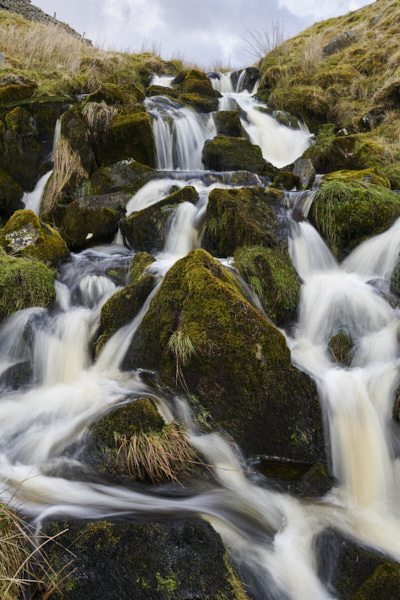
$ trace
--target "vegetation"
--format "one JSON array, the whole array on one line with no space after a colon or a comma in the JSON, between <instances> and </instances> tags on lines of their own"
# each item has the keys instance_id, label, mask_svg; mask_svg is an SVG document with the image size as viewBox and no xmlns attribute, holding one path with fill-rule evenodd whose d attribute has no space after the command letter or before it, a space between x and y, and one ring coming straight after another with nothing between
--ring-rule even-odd
<instances>
[{"instance_id":1,"label":"vegetation","mask_svg":"<svg viewBox=\"0 0 400 600\"><path fill-rule=\"evenodd\" d=\"M151 52L143 52L136 54L106 51L92 46L85 41L71 35L61 27L33 23L17 15L4 11L0 11L0 27L1 35L0 50L5 54L7 62L0 67L0 76L17 73L24 76L38 85L34 95L90 93L94 91L104 82L114 83L120 85L135 83L140 87L147 86L152 73L177 72L182 66L179 60L166 62Z\"/></svg>"},{"instance_id":2,"label":"vegetation","mask_svg":"<svg viewBox=\"0 0 400 600\"><path fill-rule=\"evenodd\" d=\"M360 166L378 166L385 168L385 172L396 171L395 182L399 181L396 167L400 157L399 132L400 122L396 111L400 104L398 92L400 78L398 45L400 5L392 0L381 0L341 17L330 19L314 25L293 38L284 42L261 59L261 82L259 96L273 108L289 111L306 121L316 132L324 122L334 123L334 134L341 130L353 135L364 134L364 139L377 146L377 156L364 156L365 162ZM323 51L330 41L350 30L355 36L347 46L332 54L328 55Z\"/></svg>"},{"instance_id":3,"label":"vegetation","mask_svg":"<svg viewBox=\"0 0 400 600\"><path fill-rule=\"evenodd\" d=\"M54 271L41 262L27 258L16 258L8 256L3 251L0 255L0 321L20 309L31 307L46 307L54 301L56 296L54 286Z\"/></svg>"}]
</instances>

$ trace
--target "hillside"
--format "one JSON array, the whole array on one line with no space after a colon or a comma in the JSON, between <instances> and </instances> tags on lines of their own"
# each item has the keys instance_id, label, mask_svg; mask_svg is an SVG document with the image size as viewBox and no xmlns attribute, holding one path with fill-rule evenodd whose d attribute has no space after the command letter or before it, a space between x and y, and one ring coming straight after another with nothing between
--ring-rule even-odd
<instances>
[{"instance_id":1,"label":"hillside","mask_svg":"<svg viewBox=\"0 0 400 600\"><path fill-rule=\"evenodd\" d=\"M261 61L261 79L259 97L273 108L290 112L305 120L313 132L317 133L317 145L321 147L312 151L318 170L325 172L342 168L342 164L332 156L330 161L318 160L318 153L334 154L332 148L338 147L340 152L352 155L349 168L378 167L385 172L394 187L400 188L400 146L399 142L400 122L400 51L398 43L400 31L400 7L398 2L387 0L378 0L372 4L343 16L318 23L278 47ZM348 139L343 144L345 148L340 150L340 143L333 141L338 134ZM331 122L331 127L321 127Z\"/></svg>"}]
</instances>

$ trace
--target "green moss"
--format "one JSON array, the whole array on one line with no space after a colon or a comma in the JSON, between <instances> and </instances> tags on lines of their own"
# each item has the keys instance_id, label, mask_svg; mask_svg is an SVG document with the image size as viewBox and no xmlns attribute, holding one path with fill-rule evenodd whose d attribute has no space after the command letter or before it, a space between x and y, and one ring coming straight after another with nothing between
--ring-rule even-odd
<instances>
[{"instance_id":1,"label":"green moss","mask_svg":"<svg viewBox=\"0 0 400 600\"><path fill-rule=\"evenodd\" d=\"M216 98L220 97L220 94L214 90L207 76L203 73L199 71L191 69L185 76L183 80L179 84L180 91L186 94L198 94L202 96L207 96L212 98ZM176 82L179 76L178 76L175 81Z\"/></svg>"},{"instance_id":2,"label":"green moss","mask_svg":"<svg viewBox=\"0 0 400 600\"><path fill-rule=\"evenodd\" d=\"M396 598L400 585L400 565L386 564L377 568L373 576L365 582L357 593L353 596L352 600L381 600L385 598Z\"/></svg>"},{"instance_id":3,"label":"green moss","mask_svg":"<svg viewBox=\"0 0 400 600\"><path fill-rule=\"evenodd\" d=\"M295 319L299 298L300 282L287 251L277 248L265 248L261 246L245 247L238 248L235 254L235 265L239 272L255 293L259 296L265 310L269 317L280 326L287 324Z\"/></svg>"},{"instance_id":4,"label":"green moss","mask_svg":"<svg viewBox=\"0 0 400 600\"><path fill-rule=\"evenodd\" d=\"M24 258L13 258L0 254L0 319L4 319L18 310L31 307L46 307L55 301L54 277L55 273L41 262Z\"/></svg>"},{"instance_id":5,"label":"green moss","mask_svg":"<svg viewBox=\"0 0 400 600\"><path fill-rule=\"evenodd\" d=\"M18 106L6 115L5 119L7 128L9 130L25 136L34 134L36 127L35 121L31 118L29 113L22 107Z\"/></svg>"},{"instance_id":6,"label":"green moss","mask_svg":"<svg viewBox=\"0 0 400 600\"><path fill-rule=\"evenodd\" d=\"M136 254L130 262L129 285L132 285L138 282L145 274L146 268L155 261L154 257L147 253L139 252L141 253Z\"/></svg>"},{"instance_id":7,"label":"green moss","mask_svg":"<svg viewBox=\"0 0 400 600\"><path fill-rule=\"evenodd\" d=\"M202 245L215 256L222 257L232 256L240 246L261 244L267 246L273 246L277 244L277 238L279 227L274 209L280 206L283 199L283 192L270 188L253 187L249 188L229 189L216 189L211 191L207 207L206 218L206 226Z\"/></svg>"},{"instance_id":8,"label":"green moss","mask_svg":"<svg viewBox=\"0 0 400 600\"><path fill-rule=\"evenodd\" d=\"M0 78L0 104L3 104L30 98L38 87L37 83L27 80L23 83L17 83L18 77L8 76L4 76Z\"/></svg>"},{"instance_id":9,"label":"green moss","mask_svg":"<svg viewBox=\"0 0 400 600\"><path fill-rule=\"evenodd\" d=\"M19 210L13 214L1 232L0 239L0 243L6 251L15 255L32 257L52 266L56 266L61 262L70 259L70 252L64 241L57 231L40 221L38 217L31 211L27 210Z\"/></svg>"},{"instance_id":10,"label":"green moss","mask_svg":"<svg viewBox=\"0 0 400 600\"><path fill-rule=\"evenodd\" d=\"M304 121L314 130L318 128L320 124L324 122L331 113L332 101L329 92L325 90L319 85L294 85L287 87L277 87L269 94L267 104L274 109L283 110L293 114Z\"/></svg>"},{"instance_id":11,"label":"green moss","mask_svg":"<svg viewBox=\"0 0 400 600\"><path fill-rule=\"evenodd\" d=\"M202 156L202 160L206 169L218 171L225 171L244 170L274 178L274 167L265 161L262 156L261 147L252 144L248 139L218 135L212 140L207 140L205 143Z\"/></svg>"},{"instance_id":12,"label":"green moss","mask_svg":"<svg viewBox=\"0 0 400 600\"><path fill-rule=\"evenodd\" d=\"M345 366L350 366L352 358L353 343L345 331L340 331L329 340L328 347L331 353L334 360L339 363Z\"/></svg>"},{"instance_id":13,"label":"green moss","mask_svg":"<svg viewBox=\"0 0 400 600\"><path fill-rule=\"evenodd\" d=\"M384 187L390 188L390 183L388 179L384 174L373 168L365 169L356 171L352 170L348 170L336 171L325 175L323 179L324 182L332 181L355 182L353 181L365 182Z\"/></svg>"},{"instance_id":14,"label":"green moss","mask_svg":"<svg viewBox=\"0 0 400 600\"><path fill-rule=\"evenodd\" d=\"M140 433L148 433L152 431L161 431L164 425L164 421L151 400L147 398L141 398L132 403L125 405L110 412L99 420L94 427L92 434L95 443L100 446L106 446L110 449L116 449L115 434L129 438Z\"/></svg>"},{"instance_id":15,"label":"green moss","mask_svg":"<svg viewBox=\"0 0 400 600\"><path fill-rule=\"evenodd\" d=\"M214 119L218 135L223 135L233 137L244 137L244 132L240 120L240 115L239 111L219 111L215 114Z\"/></svg>"},{"instance_id":16,"label":"green moss","mask_svg":"<svg viewBox=\"0 0 400 600\"><path fill-rule=\"evenodd\" d=\"M130 215L121 225L121 230L130 244L136 251L151 252L162 250L167 238L168 224L174 209L180 204L184 202L196 203L198 199L198 195L195 189L191 186L186 186L153 205Z\"/></svg>"},{"instance_id":17,"label":"green moss","mask_svg":"<svg viewBox=\"0 0 400 600\"><path fill-rule=\"evenodd\" d=\"M353 248L367 237L378 234L388 228L400 216L400 200L398 195L385 187L360 180L352 180L332 179L324 182L315 197L310 213L310 218L317 228L327 241L335 255L339 255L347 249Z\"/></svg>"},{"instance_id":18,"label":"green moss","mask_svg":"<svg viewBox=\"0 0 400 600\"><path fill-rule=\"evenodd\" d=\"M91 102L99 103L104 102L108 105L120 105L129 104L132 100L136 101L136 95L144 100L144 95L135 85L132 89L133 95L130 94L130 90L110 83L103 83L102 86L92 93L86 98L82 108L86 105Z\"/></svg>"},{"instance_id":19,"label":"green moss","mask_svg":"<svg viewBox=\"0 0 400 600\"><path fill-rule=\"evenodd\" d=\"M212 112L217 111L218 107L218 98L210 97L201 95L193 92L191 93L183 93L179 95L179 102L184 106L189 106L198 112L203 113L208 113Z\"/></svg>"},{"instance_id":20,"label":"green moss","mask_svg":"<svg viewBox=\"0 0 400 600\"><path fill-rule=\"evenodd\" d=\"M289 190L289 191L300 187L300 182L299 177L293 174L292 172L281 169L272 184L272 187L279 189Z\"/></svg>"},{"instance_id":21,"label":"green moss","mask_svg":"<svg viewBox=\"0 0 400 600\"><path fill-rule=\"evenodd\" d=\"M97 139L94 143L94 149L98 163L102 165L108 165L122 160L133 159L142 164L154 168L156 164L155 142L150 117L142 106L131 108L125 108L115 115L107 129L98 133Z\"/></svg>"},{"instance_id":22,"label":"green moss","mask_svg":"<svg viewBox=\"0 0 400 600\"><path fill-rule=\"evenodd\" d=\"M231 433L247 454L270 453L301 457L307 462L317 454L323 452L322 429L316 391L310 379L292 367L288 348L281 333L245 300L240 293L235 279L215 260L203 250L194 250L174 265L166 275L138 331L134 337L123 365L126 370L139 367L156 370L166 385L175 386L177 375L176 357L169 346L170 337L176 332L189 337L194 350L187 358L186 365L180 365L181 383L191 393L196 395L218 424ZM304 432L307 440L294 447L291 443L291 436L297 425ZM265 435L265 423L268 423L268 435Z\"/></svg>"}]
</instances>

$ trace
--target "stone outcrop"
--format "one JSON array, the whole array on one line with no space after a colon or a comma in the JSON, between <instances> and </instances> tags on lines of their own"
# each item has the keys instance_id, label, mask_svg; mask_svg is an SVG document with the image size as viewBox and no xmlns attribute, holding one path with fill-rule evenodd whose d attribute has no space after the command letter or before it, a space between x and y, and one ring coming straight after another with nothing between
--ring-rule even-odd
<instances>
[{"instance_id":1,"label":"stone outcrop","mask_svg":"<svg viewBox=\"0 0 400 600\"><path fill-rule=\"evenodd\" d=\"M30 0L0 0L0 10L5 10L20 15L26 19L47 25L52 24L59 26L66 30L70 34L79 38L83 37L67 24L56 19L55 16L56 14L52 17L37 7L32 5ZM89 40L86 41L91 44Z\"/></svg>"}]
</instances>

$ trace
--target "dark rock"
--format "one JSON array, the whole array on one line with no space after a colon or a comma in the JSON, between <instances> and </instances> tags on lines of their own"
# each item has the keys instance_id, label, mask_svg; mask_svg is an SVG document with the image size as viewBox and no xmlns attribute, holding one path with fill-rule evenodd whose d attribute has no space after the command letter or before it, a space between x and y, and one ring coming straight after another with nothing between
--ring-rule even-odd
<instances>
[{"instance_id":1,"label":"dark rock","mask_svg":"<svg viewBox=\"0 0 400 600\"><path fill-rule=\"evenodd\" d=\"M140 211L133 213L124 220L121 224L121 230L129 243L136 251L151 252L160 251L164 246L167 238L168 228L168 224L172 214L177 205L186 202L196 203L198 200L198 195L195 189L191 186L187 186L178 191L171 194L162 200L151 206Z\"/></svg>"},{"instance_id":2,"label":"dark rock","mask_svg":"<svg viewBox=\"0 0 400 600\"><path fill-rule=\"evenodd\" d=\"M3 104L18 101L30 98L38 87L37 83L21 75L11 74L0 76L0 104Z\"/></svg>"},{"instance_id":3,"label":"dark rock","mask_svg":"<svg viewBox=\"0 0 400 600\"><path fill-rule=\"evenodd\" d=\"M283 195L280 191L270 188L254 187L250 188L228 189L218 188L210 192L206 215L206 226L202 244L204 248L215 256L222 257L233 256L237 248L244 246L253 246L257 244L265 246L275 246L278 242L278 237L280 228L276 216L277 207L282 205Z\"/></svg>"},{"instance_id":4,"label":"dark rock","mask_svg":"<svg viewBox=\"0 0 400 600\"><path fill-rule=\"evenodd\" d=\"M400 581L400 565L381 556L375 550L366 548L333 529L327 529L317 536L315 541L318 575L331 593L339 600L376 600L396 598ZM379 595L386 590L393 593L385 594Z\"/></svg>"},{"instance_id":5,"label":"dark rock","mask_svg":"<svg viewBox=\"0 0 400 600\"><path fill-rule=\"evenodd\" d=\"M325 459L321 415L316 387L310 378L293 367L284 337L273 325L247 302L239 291L237 281L215 260L203 250L194 250L178 262L168 271L132 341L122 367L128 370L140 367L158 372L161 382L175 388L178 363L185 388L198 397L202 405L210 412L216 423L232 435L247 455L268 454L311 464ZM170 341L173 335L187 351L183 356Z\"/></svg>"},{"instance_id":6,"label":"dark rock","mask_svg":"<svg viewBox=\"0 0 400 600\"><path fill-rule=\"evenodd\" d=\"M7 220L16 210L23 209L24 205L21 200L23 196L23 190L20 185L14 182L12 178L4 171L0 168L0 217Z\"/></svg>"},{"instance_id":7,"label":"dark rock","mask_svg":"<svg viewBox=\"0 0 400 600\"><path fill-rule=\"evenodd\" d=\"M97 167L96 159L93 150L89 137L88 129L83 121L73 110L69 110L62 115L61 120L61 135L68 141L71 148L79 157L83 167L90 175Z\"/></svg>"},{"instance_id":8,"label":"dark rock","mask_svg":"<svg viewBox=\"0 0 400 600\"><path fill-rule=\"evenodd\" d=\"M71 569L77 568L76 572L69 576L62 592L64 600L97 600L101 598L112 600L185 600L190 598L198 600L218 600L224 597L234 600L239 598L239 591L243 592L239 581L235 579L231 567L226 563L225 550L219 535L206 523L197 518L170 523L156 522L123 524L104 521L86 524L62 523L48 526L45 531L46 535L52 536L61 531L68 530L54 542L47 543L45 547L46 554L58 571L72 560Z\"/></svg>"},{"instance_id":9,"label":"dark rock","mask_svg":"<svg viewBox=\"0 0 400 600\"><path fill-rule=\"evenodd\" d=\"M272 184L272 187L279 189L286 190L292 190L296 188L300 187L300 182L298 176L289 171L281 169Z\"/></svg>"},{"instance_id":10,"label":"dark rock","mask_svg":"<svg viewBox=\"0 0 400 600\"><path fill-rule=\"evenodd\" d=\"M335 38L329 42L329 44L322 48L323 56L330 56L343 50L349 46L357 42L358 40L357 36L351 31L347 31L339 35Z\"/></svg>"},{"instance_id":11,"label":"dark rock","mask_svg":"<svg viewBox=\"0 0 400 600\"><path fill-rule=\"evenodd\" d=\"M257 82L260 78L260 72L258 68L254 67L249 67L245 69L245 73L244 78L242 78L240 89L237 89L238 84L241 76L243 72L242 70L236 71L231 72L231 79L235 90L239 92L246 90L252 92Z\"/></svg>"},{"instance_id":12,"label":"dark rock","mask_svg":"<svg viewBox=\"0 0 400 600\"><path fill-rule=\"evenodd\" d=\"M33 376L33 370L30 362L24 362L13 365L1 373L0 378L0 388L3 387L10 389L16 390L28 385L32 382Z\"/></svg>"},{"instance_id":13,"label":"dark rock","mask_svg":"<svg viewBox=\"0 0 400 600\"><path fill-rule=\"evenodd\" d=\"M88 189L95 195L101 195L119 192L134 194L146 183L151 180L160 176L154 169L139 163L134 160L129 160L116 163L107 167L101 167L94 172L87 183Z\"/></svg>"},{"instance_id":14,"label":"dark rock","mask_svg":"<svg viewBox=\"0 0 400 600\"><path fill-rule=\"evenodd\" d=\"M344 366L350 366L352 358L352 352L354 344L346 332L342 331L336 334L329 339L328 347L331 353L334 360Z\"/></svg>"},{"instance_id":15,"label":"dark rock","mask_svg":"<svg viewBox=\"0 0 400 600\"><path fill-rule=\"evenodd\" d=\"M241 124L240 119L240 115L239 111L219 111L214 115L214 119L218 135L230 136L231 137L245 137L244 131Z\"/></svg>"},{"instance_id":16,"label":"dark rock","mask_svg":"<svg viewBox=\"0 0 400 600\"><path fill-rule=\"evenodd\" d=\"M205 143L202 156L202 160L206 169L218 171L225 171L244 170L270 177L272 179L274 178L275 168L263 159L260 146L252 145L248 139L224 136L219 135L212 140L207 140Z\"/></svg>"}]
</instances>

